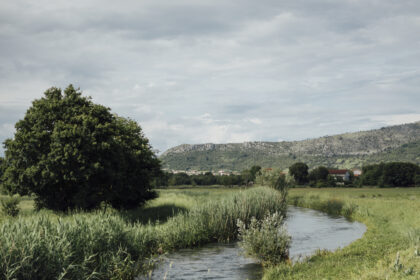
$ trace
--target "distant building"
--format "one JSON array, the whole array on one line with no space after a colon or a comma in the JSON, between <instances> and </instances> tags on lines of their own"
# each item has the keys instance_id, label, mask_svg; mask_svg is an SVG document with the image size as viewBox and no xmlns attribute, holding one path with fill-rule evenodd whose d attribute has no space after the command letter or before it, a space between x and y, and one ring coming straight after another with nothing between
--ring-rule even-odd
<instances>
[{"instance_id":1,"label":"distant building","mask_svg":"<svg viewBox=\"0 0 420 280\"><path fill-rule=\"evenodd\" d=\"M358 168L354 168L353 170L352 168L352 171L355 177L361 176L362 172L362 170Z\"/></svg>"},{"instance_id":2,"label":"distant building","mask_svg":"<svg viewBox=\"0 0 420 280\"><path fill-rule=\"evenodd\" d=\"M328 169L329 175L330 175L336 178L340 178L346 181L350 180L350 171L345 169Z\"/></svg>"},{"instance_id":3,"label":"distant building","mask_svg":"<svg viewBox=\"0 0 420 280\"><path fill-rule=\"evenodd\" d=\"M219 170L217 173L217 175L222 176L226 175L230 175L231 173L231 172L223 170Z\"/></svg>"}]
</instances>

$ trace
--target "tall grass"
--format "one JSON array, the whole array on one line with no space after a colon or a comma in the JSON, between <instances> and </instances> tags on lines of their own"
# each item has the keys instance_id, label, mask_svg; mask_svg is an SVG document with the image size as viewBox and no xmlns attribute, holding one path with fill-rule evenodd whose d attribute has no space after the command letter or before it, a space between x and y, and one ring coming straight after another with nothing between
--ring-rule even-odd
<instances>
[{"instance_id":1,"label":"tall grass","mask_svg":"<svg viewBox=\"0 0 420 280\"><path fill-rule=\"evenodd\" d=\"M343 200L335 198L329 198L322 201L319 196L312 195L307 197L298 195L290 197L289 203L295 206L310 208L317 210L336 216L341 215L350 218L357 209L357 204L349 202L344 202Z\"/></svg>"},{"instance_id":2,"label":"tall grass","mask_svg":"<svg viewBox=\"0 0 420 280\"><path fill-rule=\"evenodd\" d=\"M236 222L239 218L248 224L252 217L261 218L268 212L276 212L285 213L286 210L277 191L267 188L259 187L226 195L222 198L210 199L206 202L194 205L187 211L182 211L162 224L143 224L139 222L130 222L123 213L113 211L88 213L80 213L59 217L43 212L36 214L5 220L0 227L0 279L132 279L142 271L147 260L159 253L175 249L195 246L214 241L236 240L238 233Z\"/></svg>"},{"instance_id":3,"label":"tall grass","mask_svg":"<svg viewBox=\"0 0 420 280\"><path fill-rule=\"evenodd\" d=\"M315 189L303 188L301 189L291 189L289 193L290 197L289 202L296 205L348 216L367 225L367 230L363 237L344 248L328 253L317 254L293 265L281 264L265 270L263 279L349 279L420 279L420 257L419 250L420 242L419 233L420 218L418 214L420 210L420 188L381 189L373 188L347 189L343 188L337 189Z\"/></svg>"}]
</instances>

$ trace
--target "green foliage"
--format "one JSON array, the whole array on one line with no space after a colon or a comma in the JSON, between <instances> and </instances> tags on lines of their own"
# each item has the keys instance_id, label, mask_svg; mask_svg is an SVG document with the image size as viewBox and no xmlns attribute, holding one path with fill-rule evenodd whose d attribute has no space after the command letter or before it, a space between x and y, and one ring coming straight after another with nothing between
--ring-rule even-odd
<instances>
[{"instance_id":1,"label":"green foliage","mask_svg":"<svg viewBox=\"0 0 420 280\"><path fill-rule=\"evenodd\" d=\"M283 226L284 218L286 214L288 185L284 176L281 172L273 170L265 170L258 176L266 179L271 188L277 190L279 205L281 205L282 211L268 212L262 221L253 216L249 223L245 220L238 219L237 223L239 230L239 237L241 241L241 246L244 250L246 254L257 258L264 264L268 264L272 265L288 259L288 250L290 246L290 237Z\"/></svg>"},{"instance_id":2,"label":"green foliage","mask_svg":"<svg viewBox=\"0 0 420 280\"><path fill-rule=\"evenodd\" d=\"M165 191L158 200L171 201L176 204L178 199L186 196L185 201L191 202L197 199L197 203L193 203L189 210L180 212L175 216L168 218L166 223L146 224L131 221L125 213L112 210L105 212L74 213L68 216L55 217L44 211L25 217L21 216L17 219L8 219L0 225L0 276L9 279L133 279L146 268L149 259L157 254L180 248L192 247L209 242L235 240L238 234L237 222L238 218L248 225L253 217L261 220L267 212L285 215L286 207L281 201L279 192L265 187L259 187L228 194L224 192L217 196L209 192L195 193L184 191Z\"/></svg>"},{"instance_id":3,"label":"green foliage","mask_svg":"<svg viewBox=\"0 0 420 280\"><path fill-rule=\"evenodd\" d=\"M193 183L188 175L188 174L182 172L180 173L172 174L168 174L168 185L171 186L186 185L190 185Z\"/></svg>"},{"instance_id":4,"label":"green foliage","mask_svg":"<svg viewBox=\"0 0 420 280\"><path fill-rule=\"evenodd\" d=\"M243 182L243 183L247 185L251 183L251 182L255 182L257 175L258 177L261 173L261 166L255 165L248 170L248 169L242 171L241 174Z\"/></svg>"},{"instance_id":5,"label":"green foliage","mask_svg":"<svg viewBox=\"0 0 420 280\"><path fill-rule=\"evenodd\" d=\"M382 183L386 186L411 186L415 185L415 177L417 173L420 173L420 167L412 163L394 162L384 164Z\"/></svg>"},{"instance_id":6,"label":"green foliage","mask_svg":"<svg viewBox=\"0 0 420 280\"><path fill-rule=\"evenodd\" d=\"M336 182L336 180L333 176L329 175L327 177L327 185L330 187L336 187L337 180Z\"/></svg>"},{"instance_id":7,"label":"green foliage","mask_svg":"<svg viewBox=\"0 0 420 280\"><path fill-rule=\"evenodd\" d=\"M284 174L281 174L277 179L275 183L272 187L277 190L283 193L287 193L288 188L288 184L286 180L286 178Z\"/></svg>"},{"instance_id":8,"label":"green foliage","mask_svg":"<svg viewBox=\"0 0 420 280\"><path fill-rule=\"evenodd\" d=\"M95 104L70 85L63 92L57 88L48 89L43 98L33 101L32 105L27 111L23 120L16 123L16 132L14 138L5 141L7 167L4 176L4 186L8 192L24 194L32 193L36 195L37 206L60 210L80 208L89 209L97 208L103 202L108 203L117 208L134 208L155 196L151 189L150 181L160 170L159 162L151 150L148 140L144 136L137 122L112 115L109 108Z\"/></svg>"},{"instance_id":9,"label":"green foliage","mask_svg":"<svg viewBox=\"0 0 420 280\"><path fill-rule=\"evenodd\" d=\"M398 162L390 162L364 166L363 169L362 175L360 179L360 184L366 185L388 187L403 187L412 186L416 185L416 177L420 172L420 167L417 165L412 163Z\"/></svg>"},{"instance_id":10,"label":"green foliage","mask_svg":"<svg viewBox=\"0 0 420 280\"><path fill-rule=\"evenodd\" d=\"M238 221L240 244L246 254L250 256L255 257L264 264L269 265L274 265L279 263L288 259L288 255L291 241L291 237L287 233L286 229L283 225L284 216L283 216L276 212L275 213L266 215L263 220L257 220L254 216L248 226L240 220Z\"/></svg>"},{"instance_id":11,"label":"green foliage","mask_svg":"<svg viewBox=\"0 0 420 280\"><path fill-rule=\"evenodd\" d=\"M276 184L279 178L279 177L283 175L282 171L278 169L266 168L268 169L264 169L256 176L256 180L255 180L257 184L262 185L273 187L275 187Z\"/></svg>"},{"instance_id":12,"label":"green foliage","mask_svg":"<svg viewBox=\"0 0 420 280\"><path fill-rule=\"evenodd\" d=\"M298 162L289 167L289 172L294 178L299 185L301 185L307 182L308 182L308 167L305 163L301 162Z\"/></svg>"},{"instance_id":13,"label":"green foliage","mask_svg":"<svg viewBox=\"0 0 420 280\"><path fill-rule=\"evenodd\" d=\"M1 202L1 211L7 215L14 217L18 215L20 210L18 204L19 206L20 201L20 197L17 195L13 195L15 196L10 196L2 199Z\"/></svg>"},{"instance_id":14,"label":"green foliage","mask_svg":"<svg viewBox=\"0 0 420 280\"><path fill-rule=\"evenodd\" d=\"M329 174L329 172L327 168L323 166L320 166L310 171L308 176L308 180L310 181L314 181L316 182L321 180L326 181Z\"/></svg>"}]
</instances>

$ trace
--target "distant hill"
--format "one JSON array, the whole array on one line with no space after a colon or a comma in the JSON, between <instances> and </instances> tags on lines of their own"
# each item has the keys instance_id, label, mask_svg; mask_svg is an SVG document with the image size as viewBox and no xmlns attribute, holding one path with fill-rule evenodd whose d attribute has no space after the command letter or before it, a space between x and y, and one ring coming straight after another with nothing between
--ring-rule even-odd
<instances>
[{"instance_id":1,"label":"distant hill","mask_svg":"<svg viewBox=\"0 0 420 280\"><path fill-rule=\"evenodd\" d=\"M266 167L275 167L284 169L298 161L306 162L310 167L322 165L330 167L345 168L350 168L363 165L365 163L371 163L383 161L408 161L420 164L420 122L408 124L386 127L374 130L328 136L308 140L285 142L248 142L242 143L181 145L170 149L163 153L160 158L165 168L177 170L218 170L222 169L234 171L239 171L257 164Z\"/></svg>"}]
</instances>

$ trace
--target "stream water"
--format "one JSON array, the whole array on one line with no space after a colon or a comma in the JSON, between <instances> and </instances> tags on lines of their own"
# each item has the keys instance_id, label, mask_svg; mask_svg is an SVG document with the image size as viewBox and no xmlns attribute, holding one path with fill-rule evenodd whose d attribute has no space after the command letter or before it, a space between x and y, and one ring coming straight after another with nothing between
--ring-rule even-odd
<instances>
[{"instance_id":1,"label":"stream water","mask_svg":"<svg viewBox=\"0 0 420 280\"><path fill-rule=\"evenodd\" d=\"M245 257L241 254L241 250L236 243L214 243L198 248L179 250L166 256L162 263L152 272L151 279L260 279L262 275L262 268L260 264L253 259ZM290 250L290 255L292 259L296 260L303 256L311 255L318 249L334 250L340 247L346 246L363 235L366 229L365 225L357 222L352 222L342 217L333 217L318 211L304 208L294 207L289 207L286 223L287 230L292 237L292 242Z\"/></svg>"}]
</instances>

